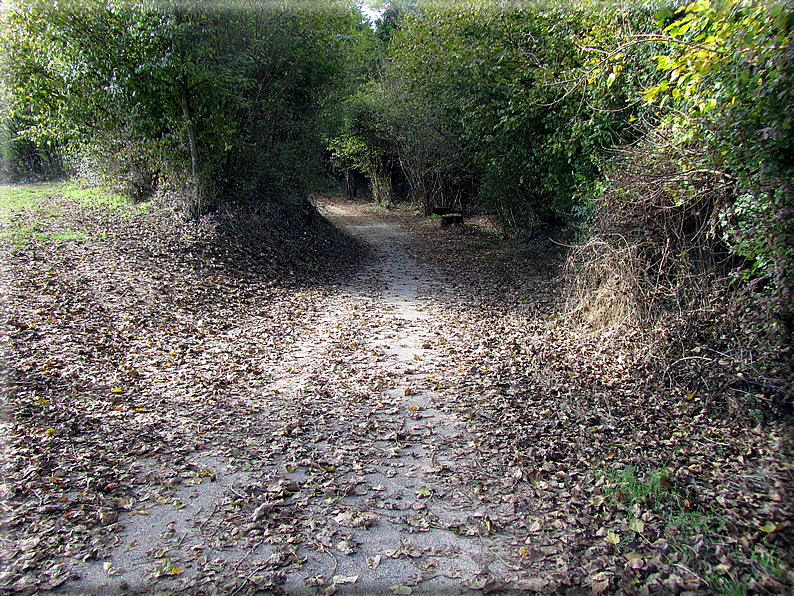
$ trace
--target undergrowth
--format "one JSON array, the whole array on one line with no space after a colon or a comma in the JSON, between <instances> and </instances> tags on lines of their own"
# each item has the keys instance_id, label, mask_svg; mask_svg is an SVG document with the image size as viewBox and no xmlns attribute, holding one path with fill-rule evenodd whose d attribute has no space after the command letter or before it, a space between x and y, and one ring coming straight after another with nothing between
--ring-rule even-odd
<instances>
[{"instance_id":1,"label":"undergrowth","mask_svg":"<svg viewBox=\"0 0 794 596\"><path fill-rule=\"evenodd\" d=\"M617 151L606 173L599 193L593 200L589 239L572 249L568 264L569 298L567 308L569 323L613 343L615 348L633 354L633 360L651 361L660 372L659 387L686 396L704 396L710 408L730 417L749 417L751 412L763 411L766 418L791 415L794 352L776 312L765 312L754 300L747 275L748 261L731 249L726 221L737 191L727 176L702 166L694 158L658 136Z\"/></svg>"},{"instance_id":2,"label":"undergrowth","mask_svg":"<svg viewBox=\"0 0 794 596\"><path fill-rule=\"evenodd\" d=\"M787 579L787 574L790 567L777 546L762 543L756 544L747 555L739 549L730 547L730 521L705 504L694 505L670 480L668 470L662 466L644 472L631 465L621 469L605 472L602 492L593 499L595 504L607 503L624 513L629 521L627 528L634 538L626 537L627 547L639 542L650 544L660 550L668 562L702 580L711 593L727 596L752 593L777 593ZM662 520L663 535L651 529L655 524L646 525L644 521ZM729 563L736 560L745 562L741 566ZM687 561L691 559L696 563L703 558L699 567ZM615 534L613 541L617 542L621 538ZM692 565L697 572L687 566L682 563Z\"/></svg>"},{"instance_id":3,"label":"undergrowth","mask_svg":"<svg viewBox=\"0 0 794 596\"><path fill-rule=\"evenodd\" d=\"M733 214L743 192L730 177L703 166L691 150L681 151L659 134L616 152L593 199L588 238L571 250L567 265L567 327L581 337L595 338L610 358L630 361L654 399L691 405L692 421L718 427L727 425L755 435L790 435L794 386L794 350L786 326L775 309L765 307L759 279L753 272L758 265L736 250ZM653 546L664 543L663 556L686 577L696 577L715 594L779 593L794 580L791 557L780 554L791 545L786 531L791 520L753 522L729 516L723 491L725 484L711 489L698 464L669 475L662 462L638 462L636 467L628 466L605 473L600 499L628 521L628 529ZM784 474L774 480L748 465L744 477L727 480L752 501L751 493L781 498L776 492L789 484ZM742 447L737 444L725 444L726 453Z\"/></svg>"}]
</instances>

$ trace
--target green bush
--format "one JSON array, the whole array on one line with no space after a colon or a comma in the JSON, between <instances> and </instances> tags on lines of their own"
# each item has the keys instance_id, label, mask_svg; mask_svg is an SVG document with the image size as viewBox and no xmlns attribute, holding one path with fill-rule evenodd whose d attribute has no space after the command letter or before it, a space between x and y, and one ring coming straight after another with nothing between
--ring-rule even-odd
<instances>
[{"instance_id":1,"label":"green bush","mask_svg":"<svg viewBox=\"0 0 794 596\"><path fill-rule=\"evenodd\" d=\"M10 115L29 113L30 126L19 132L34 140L52 138L67 143L83 170L135 195L144 195L156 178L184 192L187 214L198 215L218 198L243 199L264 188L304 189L321 168L324 152L322 119L326 101L346 79L346 61L349 45L343 34L353 30L361 15L351 4L330 0L286 7L277 3L216 3L194 0L172 4L115 2L19 3L4 13L5 81L10 95Z\"/></svg>"},{"instance_id":2,"label":"green bush","mask_svg":"<svg viewBox=\"0 0 794 596\"><path fill-rule=\"evenodd\" d=\"M794 39L794 11L784 3L753 3L746 0L711 1L699 0L673 14L665 9L658 16L671 22L664 29L669 45L667 52L657 56L658 68L666 77L646 92L647 101L676 104L663 126L674 132L674 142L685 152L701 151L700 168L719 172L731 185L714 218L730 248L746 262L738 276L745 299L742 316L750 331L764 333L770 324L778 323L784 343L790 341L794 325L794 187L794 131L790 114L794 113Z\"/></svg>"},{"instance_id":3,"label":"green bush","mask_svg":"<svg viewBox=\"0 0 794 596\"><path fill-rule=\"evenodd\" d=\"M412 198L427 215L437 206L459 206L474 201L498 214L509 229L516 231L539 225L563 225L577 206L580 186L590 183L598 174L598 161L609 146L637 136L631 121L639 110L631 107L653 72L648 45L636 44L630 58L643 65L620 77L597 74L605 70L601 56L620 46L632 31L654 25L650 13L638 7L625 11L597 6L540 7L519 3L455 3L424 2L404 14L390 33L388 52L379 78L367 86L360 96L367 109L368 126L358 125L347 130L372 153L392 156L410 182ZM606 66L618 73L619 58Z\"/></svg>"}]
</instances>

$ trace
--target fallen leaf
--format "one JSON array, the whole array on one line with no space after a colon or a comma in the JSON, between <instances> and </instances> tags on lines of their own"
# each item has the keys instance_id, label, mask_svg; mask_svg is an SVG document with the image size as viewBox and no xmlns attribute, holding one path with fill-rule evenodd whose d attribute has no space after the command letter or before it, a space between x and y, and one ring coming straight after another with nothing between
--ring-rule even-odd
<instances>
[{"instance_id":1,"label":"fallen leaf","mask_svg":"<svg viewBox=\"0 0 794 596\"><path fill-rule=\"evenodd\" d=\"M786 527L785 524L775 523L770 521L765 523L764 525L760 527L760 530L768 534L775 532L778 532Z\"/></svg>"},{"instance_id":2,"label":"fallen leaf","mask_svg":"<svg viewBox=\"0 0 794 596\"><path fill-rule=\"evenodd\" d=\"M423 485L415 491L416 496L419 498L427 498L431 496L432 494L431 490L427 488L427 487Z\"/></svg>"},{"instance_id":3,"label":"fallen leaf","mask_svg":"<svg viewBox=\"0 0 794 596\"><path fill-rule=\"evenodd\" d=\"M595 581L590 584L591 590L593 595L597 596L603 593L609 586L609 579L605 579L600 581Z\"/></svg>"},{"instance_id":4,"label":"fallen leaf","mask_svg":"<svg viewBox=\"0 0 794 596\"><path fill-rule=\"evenodd\" d=\"M536 577L532 578L528 578L520 579L510 585L520 590L525 590L533 592L539 592L549 585L551 580L545 578Z\"/></svg>"},{"instance_id":5,"label":"fallen leaf","mask_svg":"<svg viewBox=\"0 0 794 596\"><path fill-rule=\"evenodd\" d=\"M355 553L354 549L348 540L340 540L336 545L336 549L345 555L349 555Z\"/></svg>"}]
</instances>

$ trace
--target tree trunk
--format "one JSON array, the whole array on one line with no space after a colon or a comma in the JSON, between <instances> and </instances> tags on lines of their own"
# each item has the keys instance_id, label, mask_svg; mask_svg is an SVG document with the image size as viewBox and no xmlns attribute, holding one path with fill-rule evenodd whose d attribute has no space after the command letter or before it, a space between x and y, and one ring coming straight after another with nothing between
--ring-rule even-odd
<instances>
[{"instance_id":1,"label":"tree trunk","mask_svg":"<svg viewBox=\"0 0 794 596\"><path fill-rule=\"evenodd\" d=\"M197 185L198 157L195 136L188 100L188 94L187 81L183 80L180 90L180 97L181 105L187 129L188 138L191 160L192 172L191 170L193 180Z\"/></svg>"}]
</instances>

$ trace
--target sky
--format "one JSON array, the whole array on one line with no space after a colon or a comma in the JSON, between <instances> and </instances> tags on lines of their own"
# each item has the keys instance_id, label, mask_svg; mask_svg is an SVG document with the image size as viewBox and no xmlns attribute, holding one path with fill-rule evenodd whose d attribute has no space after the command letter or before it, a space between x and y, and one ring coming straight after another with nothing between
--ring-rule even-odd
<instances>
[{"instance_id":1,"label":"sky","mask_svg":"<svg viewBox=\"0 0 794 596\"><path fill-rule=\"evenodd\" d=\"M361 10L363 14L371 20L373 24L383 11L383 9L375 9L369 6L367 2L361 2Z\"/></svg>"}]
</instances>

